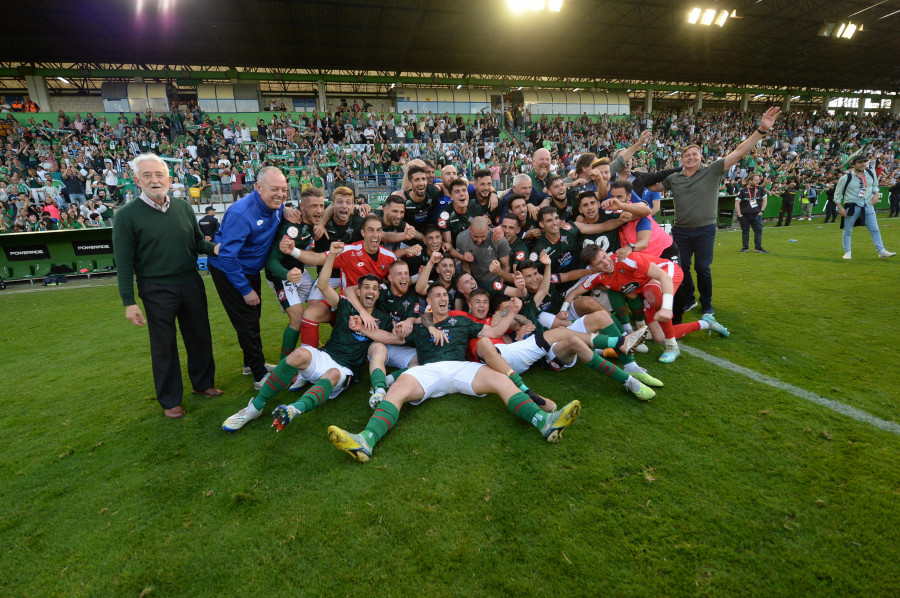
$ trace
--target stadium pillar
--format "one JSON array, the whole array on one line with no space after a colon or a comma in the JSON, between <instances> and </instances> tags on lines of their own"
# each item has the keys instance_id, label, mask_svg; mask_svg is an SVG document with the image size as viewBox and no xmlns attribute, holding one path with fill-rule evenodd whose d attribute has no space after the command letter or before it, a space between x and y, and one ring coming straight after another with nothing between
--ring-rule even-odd
<instances>
[{"instance_id":1,"label":"stadium pillar","mask_svg":"<svg viewBox=\"0 0 900 598\"><path fill-rule=\"evenodd\" d=\"M43 76L25 75L24 78L26 83L28 94L32 101L38 104L41 111L45 112L49 112L53 111L51 106L45 78Z\"/></svg>"},{"instance_id":2,"label":"stadium pillar","mask_svg":"<svg viewBox=\"0 0 900 598\"><path fill-rule=\"evenodd\" d=\"M749 96L748 92L741 94L740 107L740 112L745 112L748 110Z\"/></svg>"},{"instance_id":3,"label":"stadium pillar","mask_svg":"<svg viewBox=\"0 0 900 598\"><path fill-rule=\"evenodd\" d=\"M646 92L645 103L645 111L649 113L652 112L653 102L653 91L648 89Z\"/></svg>"},{"instance_id":4,"label":"stadium pillar","mask_svg":"<svg viewBox=\"0 0 900 598\"><path fill-rule=\"evenodd\" d=\"M859 98L858 111L858 115L860 116L864 116L865 112L865 107L867 98L864 96Z\"/></svg>"},{"instance_id":5,"label":"stadium pillar","mask_svg":"<svg viewBox=\"0 0 900 598\"><path fill-rule=\"evenodd\" d=\"M325 82L321 80L317 82L318 96L318 103L317 101L319 111L327 111L326 101Z\"/></svg>"},{"instance_id":6,"label":"stadium pillar","mask_svg":"<svg viewBox=\"0 0 900 598\"><path fill-rule=\"evenodd\" d=\"M781 110L786 113L790 111L791 100L791 96L789 94L785 94Z\"/></svg>"},{"instance_id":7,"label":"stadium pillar","mask_svg":"<svg viewBox=\"0 0 900 598\"><path fill-rule=\"evenodd\" d=\"M695 112L699 112L702 108L703 102L702 93L701 89L696 92L695 107Z\"/></svg>"}]
</instances>

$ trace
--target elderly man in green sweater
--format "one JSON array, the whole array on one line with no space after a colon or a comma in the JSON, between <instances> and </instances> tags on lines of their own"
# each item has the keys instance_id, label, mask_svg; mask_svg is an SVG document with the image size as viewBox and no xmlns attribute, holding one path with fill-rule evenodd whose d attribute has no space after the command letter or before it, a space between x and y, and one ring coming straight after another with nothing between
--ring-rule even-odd
<instances>
[{"instance_id":1,"label":"elderly man in green sweater","mask_svg":"<svg viewBox=\"0 0 900 598\"><path fill-rule=\"evenodd\" d=\"M223 394L214 384L215 369L205 287L197 269L198 253L216 255L218 247L204 238L192 209L185 200L167 197L171 181L166 163L157 156L149 153L137 156L132 162L136 183L141 190L140 197L128 203L118 211L113 235L119 290L127 319L137 326L142 326L146 319L135 301L133 280L136 275L138 293L146 310L150 341L152 366L156 396L167 418L181 418L185 413L181 404L184 391L175 328L177 320L188 356L188 372L195 394L211 397Z\"/></svg>"}]
</instances>

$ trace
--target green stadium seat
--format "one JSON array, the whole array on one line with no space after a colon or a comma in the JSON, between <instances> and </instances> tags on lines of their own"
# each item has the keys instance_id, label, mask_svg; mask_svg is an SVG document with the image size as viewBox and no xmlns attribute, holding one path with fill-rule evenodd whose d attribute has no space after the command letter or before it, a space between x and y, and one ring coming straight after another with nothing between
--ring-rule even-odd
<instances>
[{"instance_id":1,"label":"green stadium seat","mask_svg":"<svg viewBox=\"0 0 900 598\"><path fill-rule=\"evenodd\" d=\"M46 262L39 262L31 266L31 272L32 276L42 278L50 274L51 265Z\"/></svg>"}]
</instances>

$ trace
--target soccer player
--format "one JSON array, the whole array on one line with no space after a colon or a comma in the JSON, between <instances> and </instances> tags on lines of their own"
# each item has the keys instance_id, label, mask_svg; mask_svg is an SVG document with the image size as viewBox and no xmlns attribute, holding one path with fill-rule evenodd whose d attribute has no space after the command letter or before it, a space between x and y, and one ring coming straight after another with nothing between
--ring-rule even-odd
<instances>
[{"instance_id":1,"label":"soccer player","mask_svg":"<svg viewBox=\"0 0 900 598\"><path fill-rule=\"evenodd\" d=\"M350 318L361 314L346 297L341 297L327 284L336 258L346 249L341 242L332 243L316 285L329 305L336 310L334 329L330 338L321 350L311 346L301 346L282 359L266 380L265 384L247 406L223 422L224 431L234 432L261 415L264 405L277 393L286 389L296 376L312 384L299 400L290 405L279 405L273 413L275 417L273 424L279 431L301 413L308 412L328 400L336 397L355 379L359 378L368 354L373 385L383 391L385 385L384 362L386 352L383 345L373 344L371 338L354 332L349 325ZM379 327L386 331L391 328L390 317L375 308L379 295L379 279L370 273L359 278L357 299L368 316L377 320Z\"/></svg>"},{"instance_id":2,"label":"soccer player","mask_svg":"<svg viewBox=\"0 0 900 598\"><path fill-rule=\"evenodd\" d=\"M728 338L730 332L715 320L712 314L704 314L699 322L675 325L671 324L673 295L684 276L680 267L670 260L654 257L641 253L633 253L623 259L607 253L594 244L585 248L582 253L582 260L590 265L596 273L570 291L567 297L567 301L597 286L619 291L627 295L638 294L643 297L646 317L655 342L665 342L666 348L659 361L665 363L674 362L681 353L676 339L697 330L708 329Z\"/></svg>"},{"instance_id":3,"label":"soccer player","mask_svg":"<svg viewBox=\"0 0 900 598\"><path fill-rule=\"evenodd\" d=\"M513 310L494 327L475 322L466 316L449 314L449 296L443 286L435 285L429 289L427 300L433 314L433 327L445 335L447 343L442 346L435 344L431 334L419 324L409 337L416 345L420 365L406 371L393 383L361 433L353 434L335 426L328 427L328 434L335 447L348 453L353 459L364 463L370 459L375 445L397 423L403 404L418 404L427 399L453 393L480 396L489 393L497 393L514 415L529 422L539 430L548 442L557 442L564 430L576 420L581 408L579 401L572 401L561 410L547 414L512 382L510 378L482 364L465 361L466 346L470 338L499 335L507 329L514 316ZM366 334L378 332L360 329Z\"/></svg>"},{"instance_id":4,"label":"soccer player","mask_svg":"<svg viewBox=\"0 0 900 598\"><path fill-rule=\"evenodd\" d=\"M415 292L410 289L410 277L409 268L406 262L399 260L390 264L387 277L388 285L382 284L378 304L378 308L392 319L394 333L404 340L412 331L413 327L421 312L419 297ZM405 345L387 345L387 358L386 365L395 368L403 369L415 365L416 352L414 347ZM371 401L380 402L384 395L383 391L380 397ZM373 389L373 397L378 394L377 390Z\"/></svg>"},{"instance_id":5,"label":"soccer player","mask_svg":"<svg viewBox=\"0 0 900 598\"><path fill-rule=\"evenodd\" d=\"M284 254L279 247L282 238L286 236L293 240L296 248L312 251L315 243L313 229L320 222L324 208L324 194L320 189L310 186L302 191L300 202L301 223L297 224L285 220L281 223L271 247L265 270L266 277L289 321L283 333L281 352L282 357L289 355L296 347L299 338L304 311L304 304L310 296L314 283L304 264L293 256Z\"/></svg>"}]
</instances>

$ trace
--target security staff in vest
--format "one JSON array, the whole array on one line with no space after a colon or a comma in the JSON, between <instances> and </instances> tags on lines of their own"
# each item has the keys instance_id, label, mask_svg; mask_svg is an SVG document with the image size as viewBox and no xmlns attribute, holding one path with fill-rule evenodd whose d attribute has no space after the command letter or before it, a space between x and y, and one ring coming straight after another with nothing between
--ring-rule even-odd
<instances>
[{"instance_id":1,"label":"security staff in vest","mask_svg":"<svg viewBox=\"0 0 900 598\"><path fill-rule=\"evenodd\" d=\"M853 227L861 221L871 235L878 257L883 258L893 257L897 253L888 251L884 247L877 222L874 204L878 202L880 197L877 177L873 171L866 168L867 158L861 154L852 159L852 169L840 178L836 186L834 200L842 219L841 226L843 230L842 240L844 252L843 259L851 260L851 239Z\"/></svg>"}]
</instances>

